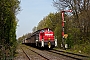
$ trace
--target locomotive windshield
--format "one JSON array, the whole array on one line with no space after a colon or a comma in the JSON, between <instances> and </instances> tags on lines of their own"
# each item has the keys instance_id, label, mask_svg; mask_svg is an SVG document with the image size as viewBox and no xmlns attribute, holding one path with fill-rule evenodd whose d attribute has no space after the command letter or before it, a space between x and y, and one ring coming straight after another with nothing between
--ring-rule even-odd
<instances>
[{"instance_id":1,"label":"locomotive windshield","mask_svg":"<svg viewBox=\"0 0 90 60\"><path fill-rule=\"evenodd\" d=\"M44 30L41 31L44 32Z\"/></svg>"}]
</instances>

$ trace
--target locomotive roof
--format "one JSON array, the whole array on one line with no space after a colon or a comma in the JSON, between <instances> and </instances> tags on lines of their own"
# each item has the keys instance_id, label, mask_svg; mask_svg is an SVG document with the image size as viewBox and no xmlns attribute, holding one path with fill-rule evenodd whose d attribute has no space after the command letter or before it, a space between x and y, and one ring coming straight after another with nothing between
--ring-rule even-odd
<instances>
[{"instance_id":1,"label":"locomotive roof","mask_svg":"<svg viewBox=\"0 0 90 60\"><path fill-rule=\"evenodd\" d=\"M42 30L48 30L46 29L52 30L49 28L45 28L38 30L35 32L34 33L40 32Z\"/></svg>"}]
</instances>

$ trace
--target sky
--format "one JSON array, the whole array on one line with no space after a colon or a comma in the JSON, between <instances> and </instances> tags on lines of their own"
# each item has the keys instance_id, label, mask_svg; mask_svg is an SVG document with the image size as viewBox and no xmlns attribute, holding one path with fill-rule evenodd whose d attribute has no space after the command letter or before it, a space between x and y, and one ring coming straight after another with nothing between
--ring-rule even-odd
<instances>
[{"instance_id":1,"label":"sky","mask_svg":"<svg viewBox=\"0 0 90 60\"><path fill-rule=\"evenodd\" d=\"M17 16L17 17L19 21L18 20L18 25L16 31L17 38L18 38L28 33L32 32L33 27L38 25L39 22L46 16L50 13L55 13L57 11L53 5L53 0L21 0L21 3L20 4L21 10Z\"/></svg>"}]
</instances>

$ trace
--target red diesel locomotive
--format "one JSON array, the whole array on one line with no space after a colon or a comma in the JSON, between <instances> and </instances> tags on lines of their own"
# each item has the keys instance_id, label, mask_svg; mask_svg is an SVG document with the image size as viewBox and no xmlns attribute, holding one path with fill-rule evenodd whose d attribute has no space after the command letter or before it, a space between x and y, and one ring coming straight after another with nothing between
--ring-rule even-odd
<instances>
[{"instance_id":1,"label":"red diesel locomotive","mask_svg":"<svg viewBox=\"0 0 90 60\"><path fill-rule=\"evenodd\" d=\"M30 37L30 38L25 39L24 43L34 46L38 47L42 47L55 48L53 47L57 46L57 39L55 39L54 33L51 29L47 28L46 28L39 30L33 33Z\"/></svg>"}]
</instances>

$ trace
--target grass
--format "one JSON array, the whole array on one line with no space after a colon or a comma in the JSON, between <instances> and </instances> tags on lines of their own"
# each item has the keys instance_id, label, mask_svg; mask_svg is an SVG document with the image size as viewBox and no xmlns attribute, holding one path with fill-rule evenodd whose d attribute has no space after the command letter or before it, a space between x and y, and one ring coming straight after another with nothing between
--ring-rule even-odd
<instances>
[{"instance_id":1,"label":"grass","mask_svg":"<svg viewBox=\"0 0 90 60\"><path fill-rule=\"evenodd\" d=\"M74 53L81 54L85 55L90 56L90 43L88 43L86 44L75 45L70 48L71 49L66 49L65 51ZM55 48L53 49L59 49L57 48L59 47ZM62 48L62 50L63 50L63 49Z\"/></svg>"},{"instance_id":2,"label":"grass","mask_svg":"<svg viewBox=\"0 0 90 60\"><path fill-rule=\"evenodd\" d=\"M73 53L78 53L88 55L90 56L90 44L82 44L78 45L74 45L71 49L68 50L75 52Z\"/></svg>"}]
</instances>

